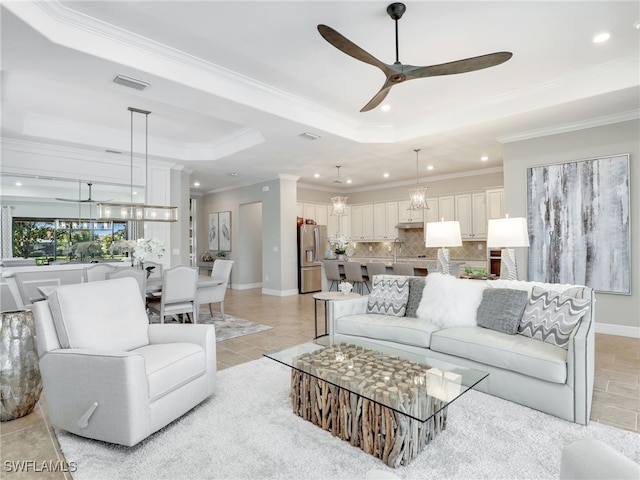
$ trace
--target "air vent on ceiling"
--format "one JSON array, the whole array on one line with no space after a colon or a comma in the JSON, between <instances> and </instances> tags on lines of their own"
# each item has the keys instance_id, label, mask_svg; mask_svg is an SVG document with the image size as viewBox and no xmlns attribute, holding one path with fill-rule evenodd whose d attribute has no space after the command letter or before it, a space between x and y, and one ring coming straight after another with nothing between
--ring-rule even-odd
<instances>
[{"instance_id":1,"label":"air vent on ceiling","mask_svg":"<svg viewBox=\"0 0 640 480\"><path fill-rule=\"evenodd\" d=\"M318 135L317 135L307 132L305 132L298 135L300 137L309 140L316 140L320 138L322 138Z\"/></svg>"},{"instance_id":2,"label":"air vent on ceiling","mask_svg":"<svg viewBox=\"0 0 640 480\"><path fill-rule=\"evenodd\" d=\"M150 86L150 83L137 79L123 75L119 74L114 78L113 82L117 84L121 85L141 91Z\"/></svg>"}]
</instances>

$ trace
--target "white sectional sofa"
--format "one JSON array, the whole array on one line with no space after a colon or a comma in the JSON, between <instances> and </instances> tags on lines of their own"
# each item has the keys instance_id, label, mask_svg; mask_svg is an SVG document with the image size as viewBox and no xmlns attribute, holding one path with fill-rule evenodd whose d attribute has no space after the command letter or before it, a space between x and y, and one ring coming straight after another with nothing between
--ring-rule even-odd
<instances>
[{"instance_id":1,"label":"white sectional sofa","mask_svg":"<svg viewBox=\"0 0 640 480\"><path fill-rule=\"evenodd\" d=\"M330 303L330 335L339 341L357 338L422 354L427 357L489 372L489 376L477 386L478 390L584 425L588 424L591 406L594 371L594 298L592 289L582 286L499 280L495 281L465 280L439 274L431 274L425 278L382 275L374 277L372 295ZM380 285L395 285L395 281L410 286L402 291L395 288L385 301L380 302ZM494 323L504 317L511 318L507 327ZM517 300L501 303L515 295ZM517 316L517 332L512 330ZM539 339L546 334L556 338ZM522 301L525 307L518 312ZM401 307L404 295L405 309Z\"/></svg>"}]
</instances>

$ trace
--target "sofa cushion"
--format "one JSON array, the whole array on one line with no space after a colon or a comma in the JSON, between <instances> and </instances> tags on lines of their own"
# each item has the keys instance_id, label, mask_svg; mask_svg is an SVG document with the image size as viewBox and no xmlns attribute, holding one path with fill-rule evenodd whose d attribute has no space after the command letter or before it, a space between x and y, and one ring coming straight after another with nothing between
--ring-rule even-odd
<instances>
[{"instance_id":1,"label":"sofa cushion","mask_svg":"<svg viewBox=\"0 0 640 480\"><path fill-rule=\"evenodd\" d=\"M409 291L409 283L407 277L400 277L391 279L387 279L375 277L373 281L372 290L368 300L367 309L367 313L387 315L401 316L405 315Z\"/></svg>"},{"instance_id":2,"label":"sofa cushion","mask_svg":"<svg viewBox=\"0 0 640 480\"><path fill-rule=\"evenodd\" d=\"M200 376L206 373L206 356L202 347L196 344L186 343L167 343L165 344L153 344L138 348L130 352L144 357L148 384L149 400L152 402Z\"/></svg>"},{"instance_id":3,"label":"sofa cushion","mask_svg":"<svg viewBox=\"0 0 640 480\"><path fill-rule=\"evenodd\" d=\"M489 288L483 291L483 297L477 312L477 322L479 326L491 329L496 331L513 335L517 333L518 329L528 298L527 292L523 290L507 289L491 289Z\"/></svg>"},{"instance_id":4,"label":"sofa cushion","mask_svg":"<svg viewBox=\"0 0 640 480\"><path fill-rule=\"evenodd\" d=\"M533 287L538 287L542 289L559 293L576 298L581 298L585 287L569 284L562 284L548 283L529 281L499 279L495 280L488 280L486 283L489 288L507 288L527 291L530 298Z\"/></svg>"},{"instance_id":5,"label":"sofa cushion","mask_svg":"<svg viewBox=\"0 0 640 480\"><path fill-rule=\"evenodd\" d=\"M341 317L335 324L335 333L362 337L393 342L427 348L430 344L431 334L440 328L416 318L373 314L354 314Z\"/></svg>"},{"instance_id":6,"label":"sofa cushion","mask_svg":"<svg viewBox=\"0 0 640 480\"><path fill-rule=\"evenodd\" d=\"M60 343L63 348L127 351L148 344L148 320L140 293L139 286L134 278L125 278L59 286L49 297L49 304Z\"/></svg>"},{"instance_id":7,"label":"sofa cushion","mask_svg":"<svg viewBox=\"0 0 640 480\"><path fill-rule=\"evenodd\" d=\"M476 327L459 327L441 330L432 334L430 348L434 351L453 355L496 367L516 372L546 381L563 384L567 382L567 351L560 347L546 343L521 335L509 335L484 328Z\"/></svg>"},{"instance_id":8,"label":"sofa cushion","mask_svg":"<svg viewBox=\"0 0 640 480\"><path fill-rule=\"evenodd\" d=\"M426 282L424 277L409 277L409 293L406 310L406 316L416 318L419 305L422 298L423 292Z\"/></svg>"},{"instance_id":9,"label":"sofa cushion","mask_svg":"<svg viewBox=\"0 0 640 480\"><path fill-rule=\"evenodd\" d=\"M482 299L482 293L487 287L486 283L477 280L459 279L452 276L434 272L426 277L426 284L420 304L417 311L418 318L445 328L457 326L476 326L476 313Z\"/></svg>"},{"instance_id":10,"label":"sofa cushion","mask_svg":"<svg viewBox=\"0 0 640 480\"><path fill-rule=\"evenodd\" d=\"M523 335L567 349L570 336L572 331L589 308L590 301L586 299L580 299L545 290L534 286L529 300L525 308L518 332Z\"/></svg>"}]
</instances>

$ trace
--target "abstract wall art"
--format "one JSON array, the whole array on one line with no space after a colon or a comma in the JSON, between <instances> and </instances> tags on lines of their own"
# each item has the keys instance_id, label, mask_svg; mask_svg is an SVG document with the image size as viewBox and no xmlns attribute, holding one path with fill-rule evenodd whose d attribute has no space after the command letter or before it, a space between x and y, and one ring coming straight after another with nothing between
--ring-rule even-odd
<instances>
[{"instance_id":1,"label":"abstract wall art","mask_svg":"<svg viewBox=\"0 0 640 480\"><path fill-rule=\"evenodd\" d=\"M531 167L527 170L528 206L528 220L530 240L528 272L529 280L553 283L565 283L587 285L597 291L607 293L630 294L631 242L630 235L629 154L612 156L553 165Z\"/></svg>"},{"instance_id":2,"label":"abstract wall art","mask_svg":"<svg viewBox=\"0 0 640 480\"><path fill-rule=\"evenodd\" d=\"M209 251L217 251L219 248L219 228L218 213L210 213L209 216Z\"/></svg>"}]
</instances>

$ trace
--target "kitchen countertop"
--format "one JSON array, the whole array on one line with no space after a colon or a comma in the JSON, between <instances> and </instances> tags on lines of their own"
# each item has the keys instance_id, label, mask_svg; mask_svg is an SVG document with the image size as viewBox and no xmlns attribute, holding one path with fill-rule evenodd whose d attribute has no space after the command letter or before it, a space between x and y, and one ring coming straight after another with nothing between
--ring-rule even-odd
<instances>
[{"instance_id":1,"label":"kitchen countertop","mask_svg":"<svg viewBox=\"0 0 640 480\"><path fill-rule=\"evenodd\" d=\"M433 258L415 257L397 257L397 263L411 263L416 268L436 269L437 265L437 259ZM392 267L393 259L389 257L351 257L348 261L357 261L364 265L369 262L374 263L383 263L387 267ZM454 260L450 262L452 266L462 265L466 262Z\"/></svg>"}]
</instances>

